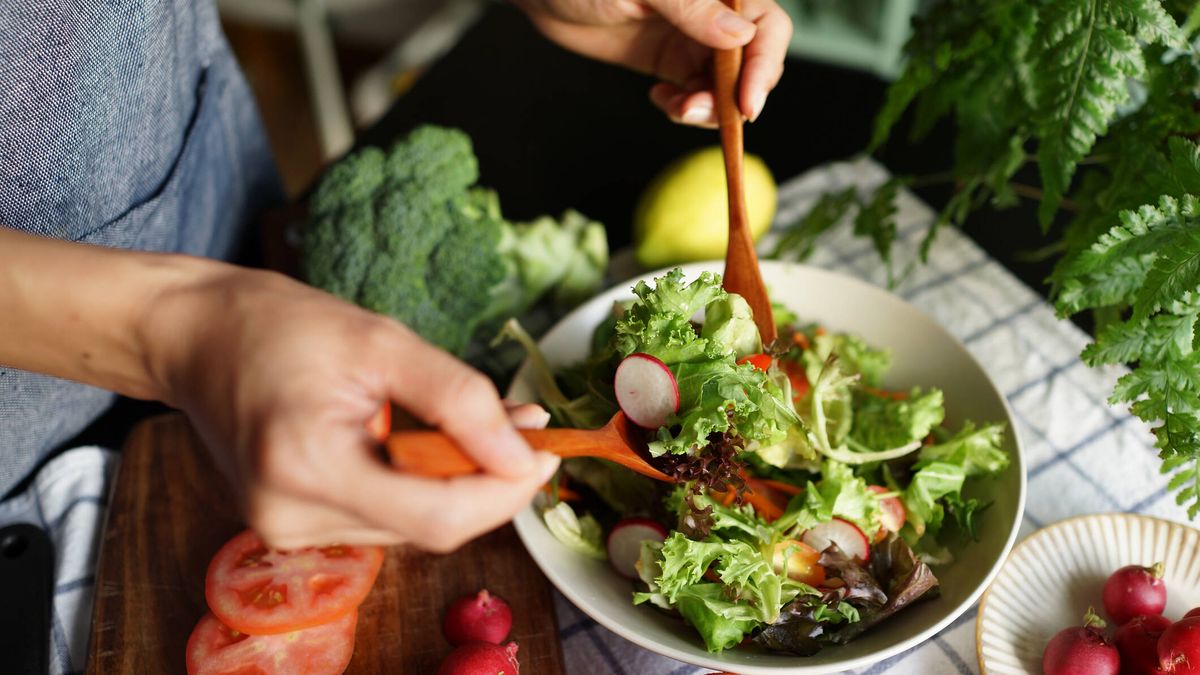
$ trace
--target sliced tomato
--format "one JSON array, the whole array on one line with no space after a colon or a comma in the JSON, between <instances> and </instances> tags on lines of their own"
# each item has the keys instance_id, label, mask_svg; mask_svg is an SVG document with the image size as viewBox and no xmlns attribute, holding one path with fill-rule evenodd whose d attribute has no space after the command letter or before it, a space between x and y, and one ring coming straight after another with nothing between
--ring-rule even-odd
<instances>
[{"instance_id":1,"label":"sliced tomato","mask_svg":"<svg viewBox=\"0 0 1200 675\"><path fill-rule=\"evenodd\" d=\"M810 389L810 385L803 365L794 361L788 360L782 360L784 371L789 379L791 385L793 401L798 405L803 398L807 395Z\"/></svg>"},{"instance_id":2,"label":"sliced tomato","mask_svg":"<svg viewBox=\"0 0 1200 675\"><path fill-rule=\"evenodd\" d=\"M385 401L378 411L375 413L367 423L367 429L370 436L382 443L386 441L391 431L391 403Z\"/></svg>"},{"instance_id":3,"label":"sliced tomato","mask_svg":"<svg viewBox=\"0 0 1200 675\"><path fill-rule=\"evenodd\" d=\"M813 586L822 585L826 579L825 568L819 564L820 552L802 542L795 540L786 540L775 544L772 554L772 567L777 574L783 574L786 565L787 576L795 581Z\"/></svg>"},{"instance_id":4,"label":"sliced tomato","mask_svg":"<svg viewBox=\"0 0 1200 675\"><path fill-rule=\"evenodd\" d=\"M211 561L206 575L205 594L209 608L220 621L234 630L252 635L264 635L291 632L336 620L356 609L370 591L383 561L384 549L377 547L332 546L284 551L268 549L253 531L247 530L236 536L221 548Z\"/></svg>"},{"instance_id":5,"label":"sliced tomato","mask_svg":"<svg viewBox=\"0 0 1200 675\"><path fill-rule=\"evenodd\" d=\"M211 613L205 614L193 630L186 647L186 667L188 675L338 675L344 672L353 655L358 611L352 611L335 621L302 630L274 635L253 636L235 631L225 625Z\"/></svg>"},{"instance_id":6,"label":"sliced tomato","mask_svg":"<svg viewBox=\"0 0 1200 675\"><path fill-rule=\"evenodd\" d=\"M765 373L769 370L773 358L769 354L761 353L759 354L748 355L737 360L737 365L748 363L757 369Z\"/></svg>"},{"instance_id":7,"label":"sliced tomato","mask_svg":"<svg viewBox=\"0 0 1200 675\"><path fill-rule=\"evenodd\" d=\"M897 497L893 496L879 500L882 513L881 520L882 525L874 538L875 543L887 538L888 532L899 532L906 521L906 510L902 501ZM891 492L887 487L876 485L871 485L867 488L878 494L884 494Z\"/></svg>"}]
</instances>

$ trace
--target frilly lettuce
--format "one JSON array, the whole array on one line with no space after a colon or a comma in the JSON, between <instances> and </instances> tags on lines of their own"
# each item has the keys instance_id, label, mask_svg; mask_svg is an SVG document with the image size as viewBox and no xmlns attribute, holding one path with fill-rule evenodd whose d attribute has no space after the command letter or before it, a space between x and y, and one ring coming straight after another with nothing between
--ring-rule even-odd
<instances>
[{"instance_id":1,"label":"frilly lettuce","mask_svg":"<svg viewBox=\"0 0 1200 675\"><path fill-rule=\"evenodd\" d=\"M674 374L680 393L680 408L648 446L652 455L689 453L709 445L709 435L734 430L744 441L771 444L781 441L799 419L777 385L750 364L736 365L736 356L744 349L761 344L746 302L722 290L720 275L705 272L687 284L678 268L655 280L654 288L640 281L634 289L638 299L615 324L613 342L617 354L622 357L639 351L660 358ZM698 333L691 320L702 312L715 323Z\"/></svg>"}]
</instances>

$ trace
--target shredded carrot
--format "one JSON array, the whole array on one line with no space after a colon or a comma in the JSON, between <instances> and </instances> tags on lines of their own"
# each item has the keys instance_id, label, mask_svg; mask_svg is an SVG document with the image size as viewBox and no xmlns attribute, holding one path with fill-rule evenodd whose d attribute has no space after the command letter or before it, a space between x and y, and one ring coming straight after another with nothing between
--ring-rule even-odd
<instances>
[{"instance_id":1,"label":"shredded carrot","mask_svg":"<svg viewBox=\"0 0 1200 675\"><path fill-rule=\"evenodd\" d=\"M814 331L815 335L819 336L823 336L827 334L827 332L823 327L819 326L817 327L816 327Z\"/></svg>"},{"instance_id":2,"label":"shredded carrot","mask_svg":"<svg viewBox=\"0 0 1200 675\"><path fill-rule=\"evenodd\" d=\"M793 342L803 350L810 349L811 345L807 335L800 331L793 333Z\"/></svg>"},{"instance_id":3,"label":"shredded carrot","mask_svg":"<svg viewBox=\"0 0 1200 675\"><path fill-rule=\"evenodd\" d=\"M564 485L560 484L557 495L559 500L564 501L578 501L582 498L578 493L570 489ZM551 494L551 483L547 483L542 486L541 491L548 495Z\"/></svg>"},{"instance_id":4,"label":"shredded carrot","mask_svg":"<svg viewBox=\"0 0 1200 675\"><path fill-rule=\"evenodd\" d=\"M803 489L797 486L771 479L764 479L756 478L751 481L759 483L767 487L784 493L792 496L802 493Z\"/></svg>"},{"instance_id":5,"label":"shredded carrot","mask_svg":"<svg viewBox=\"0 0 1200 675\"><path fill-rule=\"evenodd\" d=\"M777 519L783 514L783 510L773 502L766 495L747 490L744 494L745 499L755 510L759 515L769 522Z\"/></svg>"},{"instance_id":6,"label":"shredded carrot","mask_svg":"<svg viewBox=\"0 0 1200 675\"><path fill-rule=\"evenodd\" d=\"M865 386L861 389L866 393L881 398L888 398L899 401L906 400L909 396L908 392L900 390L884 390L869 386Z\"/></svg>"}]
</instances>

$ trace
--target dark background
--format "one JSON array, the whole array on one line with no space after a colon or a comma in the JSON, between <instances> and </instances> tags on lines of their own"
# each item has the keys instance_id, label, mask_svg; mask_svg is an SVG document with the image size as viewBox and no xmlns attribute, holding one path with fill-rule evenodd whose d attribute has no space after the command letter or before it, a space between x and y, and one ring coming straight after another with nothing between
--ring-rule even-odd
<instances>
[{"instance_id":1,"label":"dark background","mask_svg":"<svg viewBox=\"0 0 1200 675\"><path fill-rule=\"evenodd\" d=\"M544 40L517 10L497 3L376 125L360 134L358 144L386 145L422 122L461 127L472 137L481 167L481 183L499 192L506 217L519 220L572 207L607 224L612 250L629 244L632 211L643 188L657 171L687 151L719 143L717 131L684 127L670 122L647 100L653 79L574 55ZM875 113L883 100L888 83L870 74L792 58L760 118L746 128L746 150L762 157L780 183L824 163L853 157L866 147ZM981 211L972 215L965 231L999 261L1042 294L1051 264L1022 261L1021 253L1043 246L1033 202L1001 212ZM948 122L936 127L920 145L907 144L906 119L876 157L895 174L918 175L943 172L951 165L953 128ZM115 408L63 448L93 443L118 449L134 422L164 409L161 405L122 399ZM952 187L944 185L916 190L936 210L950 197Z\"/></svg>"}]
</instances>

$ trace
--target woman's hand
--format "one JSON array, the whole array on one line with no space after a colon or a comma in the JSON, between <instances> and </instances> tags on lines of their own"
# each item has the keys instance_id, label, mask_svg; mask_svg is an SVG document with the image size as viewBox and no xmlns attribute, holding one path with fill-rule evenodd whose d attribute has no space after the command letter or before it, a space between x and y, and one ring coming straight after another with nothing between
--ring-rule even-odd
<instances>
[{"instance_id":1,"label":"woman's hand","mask_svg":"<svg viewBox=\"0 0 1200 675\"><path fill-rule=\"evenodd\" d=\"M767 96L780 79L792 29L790 17L772 0L744 0L741 15L732 12L719 0L515 0L544 35L562 46L592 58L619 64L661 79L650 91L651 100L674 121L701 126L716 126L711 70L712 50L745 46L738 104L744 116L753 122L761 113Z\"/></svg>"},{"instance_id":2,"label":"woman's hand","mask_svg":"<svg viewBox=\"0 0 1200 675\"><path fill-rule=\"evenodd\" d=\"M506 409L489 380L450 355L426 343L402 325L275 274L220 265L221 271L199 284L186 284L157 298L143 330L151 370L167 401L185 410L233 484L249 523L270 545L287 548L327 543L386 544L409 542L427 550L448 551L512 518L559 465L557 457L531 451L512 424L544 426L549 416L535 405ZM442 480L416 478L386 467L364 425L388 399L421 420L448 433L486 470L482 475Z\"/></svg>"}]
</instances>

